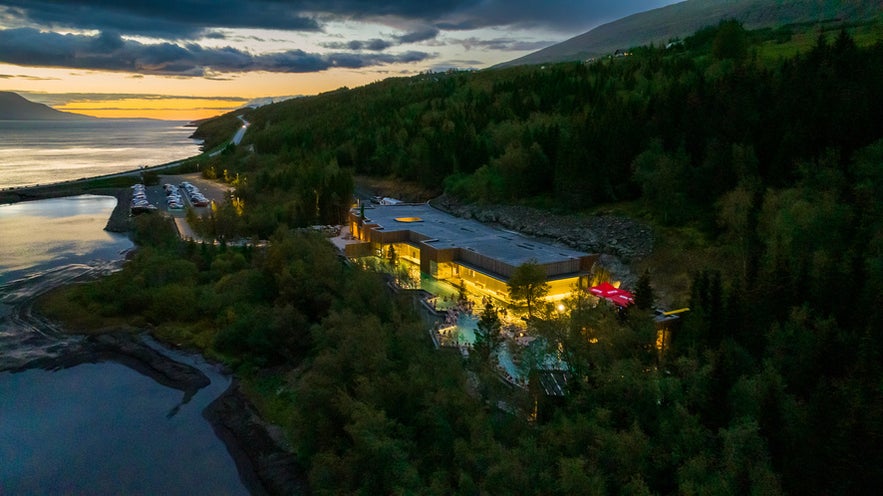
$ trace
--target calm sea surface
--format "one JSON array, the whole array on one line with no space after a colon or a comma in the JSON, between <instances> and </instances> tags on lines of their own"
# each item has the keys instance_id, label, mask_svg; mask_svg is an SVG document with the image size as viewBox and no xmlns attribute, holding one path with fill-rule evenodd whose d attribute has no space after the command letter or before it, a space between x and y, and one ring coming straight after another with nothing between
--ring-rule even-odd
<instances>
[{"instance_id":1,"label":"calm sea surface","mask_svg":"<svg viewBox=\"0 0 883 496\"><path fill-rule=\"evenodd\" d=\"M189 138L196 128L186 127L184 122L116 119L100 119L87 121L58 122L50 121L0 121L0 188L31 185L77 179L135 169L141 166L164 164L199 154L200 142Z\"/></svg>"},{"instance_id":2,"label":"calm sea surface","mask_svg":"<svg viewBox=\"0 0 883 496\"><path fill-rule=\"evenodd\" d=\"M33 276L50 269L85 263L95 260L117 260L133 245L127 236L104 231L109 215L116 204L116 199L108 196L84 195L78 196L0 205L0 285L15 279Z\"/></svg>"},{"instance_id":3,"label":"calm sea surface","mask_svg":"<svg viewBox=\"0 0 883 496\"><path fill-rule=\"evenodd\" d=\"M230 379L199 357L167 351L174 359L200 368L212 381L186 402L181 391L167 388L123 365L112 362L84 364L61 370L31 369L14 373L8 371L38 358L63 355L66 345L81 338L64 336L28 315L33 296L78 276L113 270L132 243L125 237L102 231L116 200L110 197L86 195L0 206L0 494L183 494L192 495L247 494L232 457L202 415L202 410L228 387Z\"/></svg>"}]
</instances>

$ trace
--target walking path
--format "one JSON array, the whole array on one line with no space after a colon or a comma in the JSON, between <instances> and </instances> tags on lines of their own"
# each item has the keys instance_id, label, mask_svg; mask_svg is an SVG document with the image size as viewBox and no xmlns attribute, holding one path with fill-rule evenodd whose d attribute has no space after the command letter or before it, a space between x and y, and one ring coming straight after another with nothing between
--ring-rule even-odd
<instances>
[{"instance_id":1,"label":"walking path","mask_svg":"<svg viewBox=\"0 0 883 496\"><path fill-rule=\"evenodd\" d=\"M205 240L196 233L193 230L185 218L179 217L173 217L179 235L182 240L187 241L205 242Z\"/></svg>"}]
</instances>

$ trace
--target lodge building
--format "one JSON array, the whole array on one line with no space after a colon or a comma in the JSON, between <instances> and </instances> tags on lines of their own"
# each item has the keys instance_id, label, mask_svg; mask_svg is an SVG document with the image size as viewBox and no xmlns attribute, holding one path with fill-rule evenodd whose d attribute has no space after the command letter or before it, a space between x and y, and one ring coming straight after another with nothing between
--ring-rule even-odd
<instances>
[{"instance_id":1,"label":"lodge building","mask_svg":"<svg viewBox=\"0 0 883 496\"><path fill-rule=\"evenodd\" d=\"M349 215L350 233L361 242L346 246L346 256L353 258L368 256L387 256L391 247L394 251L397 259L419 266L420 272L438 280L446 281L456 286L462 282L470 292L487 295L509 302L507 283L515 268L529 261L535 262L545 270L550 289L547 299L553 300L562 298L569 294L580 278L588 274L598 256L531 240L517 233L492 228L473 220L454 217L424 204L396 204L392 205L367 205L352 210Z\"/></svg>"}]
</instances>

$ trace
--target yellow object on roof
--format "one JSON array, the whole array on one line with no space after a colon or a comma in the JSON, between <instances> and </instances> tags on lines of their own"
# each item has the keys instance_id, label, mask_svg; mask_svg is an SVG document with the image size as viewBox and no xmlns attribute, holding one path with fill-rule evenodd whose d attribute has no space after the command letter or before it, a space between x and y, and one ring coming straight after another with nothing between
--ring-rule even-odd
<instances>
[{"instance_id":1,"label":"yellow object on roof","mask_svg":"<svg viewBox=\"0 0 883 496\"><path fill-rule=\"evenodd\" d=\"M682 308L674 310L663 312L662 314L666 316L679 314L690 310L691 309L684 307L686 308Z\"/></svg>"},{"instance_id":2,"label":"yellow object on roof","mask_svg":"<svg viewBox=\"0 0 883 496\"><path fill-rule=\"evenodd\" d=\"M398 222L409 223L418 222L422 222L423 220L422 218L418 217L396 217L394 220Z\"/></svg>"}]
</instances>

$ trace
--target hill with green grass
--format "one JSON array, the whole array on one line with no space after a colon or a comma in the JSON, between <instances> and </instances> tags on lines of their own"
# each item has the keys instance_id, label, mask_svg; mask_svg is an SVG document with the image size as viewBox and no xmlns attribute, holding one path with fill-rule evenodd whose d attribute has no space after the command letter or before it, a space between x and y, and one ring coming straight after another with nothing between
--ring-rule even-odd
<instances>
[{"instance_id":1,"label":"hill with green grass","mask_svg":"<svg viewBox=\"0 0 883 496\"><path fill-rule=\"evenodd\" d=\"M879 0L856 0L852 1L832 0L688 0L683 2L633 15L602 25L576 37L525 56L499 65L498 67L585 60L652 43L664 46L673 39L683 38L702 28L726 19L738 20L748 29L773 28L794 25L838 24L864 22L880 18L883 6Z\"/></svg>"}]
</instances>

